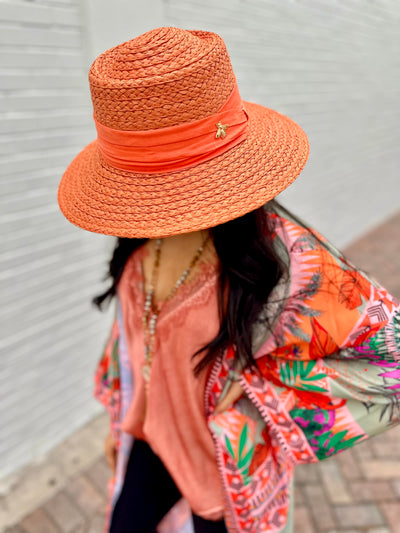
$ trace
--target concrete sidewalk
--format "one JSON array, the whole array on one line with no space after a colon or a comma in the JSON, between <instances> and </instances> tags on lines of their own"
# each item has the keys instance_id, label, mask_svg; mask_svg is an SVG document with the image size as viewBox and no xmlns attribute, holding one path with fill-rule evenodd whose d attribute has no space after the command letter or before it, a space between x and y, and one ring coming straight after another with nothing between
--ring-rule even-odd
<instances>
[{"instance_id":1,"label":"concrete sidewalk","mask_svg":"<svg viewBox=\"0 0 400 533\"><path fill-rule=\"evenodd\" d=\"M110 473L103 454L103 442L108 429L107 414L102 414L68 439L54 450L40 463L32 465L0 484L0 531L6 533L102 533L107 483ZM295 533L400 533L400 425L382 435L375 437L318 464L306 465L296 470L295 512ZM350 259L377 278L395 296L400 297L400 215L396 215L345 251Z\"/></svg>"}]
</instances>

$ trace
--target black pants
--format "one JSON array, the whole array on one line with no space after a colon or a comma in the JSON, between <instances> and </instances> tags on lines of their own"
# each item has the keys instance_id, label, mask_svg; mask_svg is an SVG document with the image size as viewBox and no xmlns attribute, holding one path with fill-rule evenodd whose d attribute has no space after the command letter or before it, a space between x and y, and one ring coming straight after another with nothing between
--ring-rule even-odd
<instances>
[{"instance_id":1,"label":"black pants","mask_svg":"<svg viewBox=\"0 0 400 533\"><path fill-rule=\"evenodd\" d=\"M179 499L181 495L174 482L158 456L154 453L146 442L135 439L129 459L123 487L112 514L110 533L152 533L156 531L156 526ZM195 533L227 533L224 520L216 521L206 520L192 513Z\"/></svg>"}]
</instances>

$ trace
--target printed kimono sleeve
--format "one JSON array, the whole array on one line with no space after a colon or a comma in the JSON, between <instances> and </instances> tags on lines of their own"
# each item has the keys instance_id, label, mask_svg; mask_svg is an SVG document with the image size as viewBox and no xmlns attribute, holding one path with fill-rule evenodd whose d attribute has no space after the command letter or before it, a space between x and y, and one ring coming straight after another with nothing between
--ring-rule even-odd
<instances>
[{"instance_id":1,"label":"printed kimono sleeve","mask_svg":"<svg viewBox=\"0 0 400 533\"><path fill-rule=\"evenodd\" d=\"M322 244L309 232L297 227L291 232L290 252L292 285L289 297L274 335L275 345L268 355L259 361L263 372L278 388L290 416L302 431L318 460L324 459L372 436L383 432L400 422L400 309L398 300L378 283L345 259L333 245L321 237Z\"/></svg>"},{"instance_id":2,"label":"printed kimono sleeve","mask_svg":"<svg viewBox=\"0 0 400 533\"><path fill-rule=\"evenodd\" d=\"M94 374L94 388L93 392L94 396L107 410L110 416L110 428L115 440L119 440L120 402L120 379L119 354L120 334L118 320L115 312L111 323L111 327L104 345L104 347L96 366Z\"/></svg>"},{"instance_id":3,"label":"printed kimono sleeve","mask_svg":"<svg viewBox=\"0 0 400 533\"><path fill-rule=\"evenodd\" d=\"M341 282L336 297L344 308L341 316L334 319L332 329L327 326L326 333L333 341L328 340L328 349L322 363L331 375L329 382L330 395L334 398L340 398L343 403L344 425L348 421L347 439L360 440L381 433L400 422L400 311L399 302L387 290L355 268L351 267L343 271ZM346 324L341 323L347 312L353 313L355 309L358 313ZM333 352L329 342L339 343ZM335 426L339 427L340 421Z\"/></svg>"}]
</instances>

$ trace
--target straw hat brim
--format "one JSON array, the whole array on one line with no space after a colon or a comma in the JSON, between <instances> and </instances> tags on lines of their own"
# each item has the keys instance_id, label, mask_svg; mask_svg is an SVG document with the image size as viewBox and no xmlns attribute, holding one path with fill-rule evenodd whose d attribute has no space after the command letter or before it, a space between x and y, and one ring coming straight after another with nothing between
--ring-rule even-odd
<instances>
[{"instance_id":1,"label":"straw hat brim","mask_svg":"<svg viewBox=\"0 0 400 533\"><path fill-rule=\"evenodd\" d=\"M255 103L243 102L249 117L247 138L223 154L192 167L174 172L158 174L143 174L116 169L108 164L99 152L96 140L87 145L74 159L65 171L58 188L58 201L61 211L70 222L79 227L95 233L134 238L149 238L164 237L212 227L241 216L261 206L276 196L293 182L303 169L309 154L309 146L306 134L299 125L285 115Z\"/></svg>"}]
</instances>

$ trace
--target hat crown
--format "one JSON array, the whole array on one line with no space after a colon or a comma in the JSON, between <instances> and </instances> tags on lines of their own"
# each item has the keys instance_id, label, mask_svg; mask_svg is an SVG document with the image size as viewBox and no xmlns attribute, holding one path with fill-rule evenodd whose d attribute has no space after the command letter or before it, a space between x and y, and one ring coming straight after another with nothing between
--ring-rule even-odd
<instances>
[{"instance_id":1,"label":"hat crown","mask_svg":"<svg viewBox=\"0 0 400 533\"><path fill-rule=\"evenodd\" d=\"M172 126L195 121L214 114L224 105L232 91L236 81L225 43L220 36L212 32L187 30L171 27L162 27L150 31L108 50L96 58L89 71L89 80L95 118L102 124L114 129L125 130L149 130Z\"/></svg>"}]
</instances>

